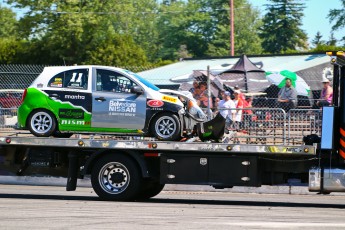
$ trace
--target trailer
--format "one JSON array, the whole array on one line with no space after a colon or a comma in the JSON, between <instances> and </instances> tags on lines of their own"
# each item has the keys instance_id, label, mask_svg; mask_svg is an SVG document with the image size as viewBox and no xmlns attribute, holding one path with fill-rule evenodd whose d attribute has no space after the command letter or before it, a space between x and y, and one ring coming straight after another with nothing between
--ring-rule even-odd
<instances>
[{"instance_id":1,"label":"trailer","mask_svg":"<svg viewBox=\"0 0 345 230\"><path fill-rule=\"evenodd\" d=\"M227 134L222 141L201 141L193 138L182 141L160 141L154 138L148 138L133 136L93 135L77 134L70 138L35 137L25 132L9 130L0 136L0 174L23 176L49 175L53 179L57 176L67 177L66 190L71 192L77 188L77 179L90 176L93 189L101 199L118 201L139 200L149 199L160 193L166 184L179 184L210 185L217 189L230 188L234 186L245 186L258 187L262 185L273 185L285 183L292 178L309 184L309 190L323 194L334 192L345 192L345 69L345 52L328 52L334 67L333 87L334 91L334 105L303 117L315 130L307 135L301 135L305 131L294 128L300 124L304 126L306 122L301 120L290 111L288 115L278 116L274 119L270 118L273 123L263 123L251 125L252 136ZM323 119L316 119L316 114ZM276 140L280 134L283 138ZM270 128L275 132L270 134Z\"/></svg>"}]
</instances>

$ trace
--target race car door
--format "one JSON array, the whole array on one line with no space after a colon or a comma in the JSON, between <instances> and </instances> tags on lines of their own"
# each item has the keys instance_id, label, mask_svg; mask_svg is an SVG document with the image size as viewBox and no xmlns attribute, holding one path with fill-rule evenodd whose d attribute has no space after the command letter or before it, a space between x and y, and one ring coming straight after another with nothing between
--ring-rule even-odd
<instances>
[{"instance_id":1,"label":"race car door","mask_svg":"<svg viewBox=\"0 0 345 230\"><path fill-rule=\"evenodd\" d=\"M130 88L137 85L134 80L118 72L111 70L97 68L93 70L93 85L94 83L92 98L92 113L91 126L94 128L112 128L135 129L143 129L145 124L146 112L146 99L145 92L141 94L131 93Z\"/></svg>"}]
</instances>

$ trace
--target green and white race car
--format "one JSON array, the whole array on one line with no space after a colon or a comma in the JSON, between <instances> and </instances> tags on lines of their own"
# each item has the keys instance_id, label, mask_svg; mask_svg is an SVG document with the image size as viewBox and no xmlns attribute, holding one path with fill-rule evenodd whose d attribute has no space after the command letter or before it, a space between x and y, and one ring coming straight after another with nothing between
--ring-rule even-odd
<instances>
[{"instance_id":1,"label":"green and white race car","mask_svg":"<svg viewBox=\"0 0 345 230\"><path fill-rule=\"evenodd\" d=\"M133 72L113 67L84 65L86 66L79 66L46 67L34 82L24 91L22 104L18 109L18 129L29 129L32 134L39 137L53 136L58 137L69 137L74 133L102 133L125 134L138 134L149 136L168 141L181 139L184 135L192 132L196 124L205 121L206 117L191 95L181 92L169 90L162 90Z\"/></svg>"}]
</instances>

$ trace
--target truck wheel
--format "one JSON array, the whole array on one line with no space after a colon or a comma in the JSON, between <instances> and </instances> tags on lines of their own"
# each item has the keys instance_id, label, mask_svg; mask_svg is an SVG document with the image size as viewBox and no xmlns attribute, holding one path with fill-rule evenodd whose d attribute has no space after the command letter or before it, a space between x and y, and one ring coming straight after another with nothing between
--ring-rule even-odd
<instances>
[{"instance_id":1,"label":"truck wheel","mask_svg":"<svg viewBox=\"0 0 345 230\"><path fill-rule=\"evenodd\" d=\"M151 181L145 181L142 187L142 191L140 193L137 197L138 200L144 200L149 199L159 194L163 189L165 185L166 184L161 184L157 181L153 181L149 180Z\"/></svg>"},{"instance_id":2,"label":"truck wheel","mask_svg":"<svg viewBox=\"0 0 345 230\"><path fill-rule=\"evenodd\" d=\"M175 114L169 113L163 113L161 114L156 116L153 120L151 124L151 131L156 138L160 140L167 141L172 141L179 140L181 137L181 124L178 118Z\"/></svg>"},{"instance_id":3,"label":"truck wheel","mask_svg":"<svg viewBox=\"0 0 345 230\"><path fill-rule=\"evenodd\" d=\"M31 133L36 136L39 137L48 137L52 135L55 131L56 127L56 121L54 116L51 112L44 110L37 110L30 115L28 121L28 127Z\"/></svg>"},{"instance_id":4,"label":"truck wheel","mask_svg":"<svg viewBox=\"0 0 345 230\"><path fill-rule=\"evenodd\" d=\"M142 179L141 174L137 165L129 158L125 156L121 155L107 155L98 160L94 166L91 173L91 180L92 186L97 195L103 200L122 201L126 201L135 199L140 190L142 183Z\"/></svg>"}]
</instances>

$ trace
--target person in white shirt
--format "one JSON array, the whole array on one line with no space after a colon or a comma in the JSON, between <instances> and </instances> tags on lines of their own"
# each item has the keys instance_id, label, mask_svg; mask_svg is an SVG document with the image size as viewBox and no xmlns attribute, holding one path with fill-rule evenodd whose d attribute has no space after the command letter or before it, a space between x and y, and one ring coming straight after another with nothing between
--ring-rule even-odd
<instances>
[{"instance_id":1,"label":"person in white shirt","mask_svg":"<svg viewBox=\"0 0 345 230\"><path fill-rule=\"evenodd\" d=\"M218 102L218 106L219 112L226 120L226 128L229 128L230 126L233 122L235 113L236 113L236 108L235 103L231 100L231 96L230 92L226 91L221 93L223 99Z\"/></svg>"}]
</instances>

